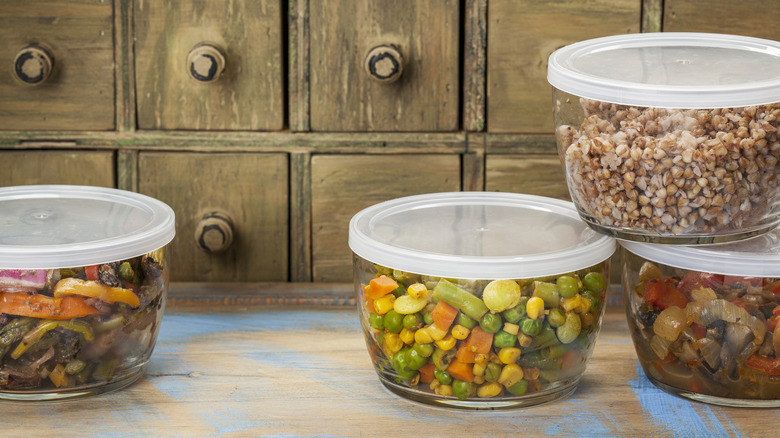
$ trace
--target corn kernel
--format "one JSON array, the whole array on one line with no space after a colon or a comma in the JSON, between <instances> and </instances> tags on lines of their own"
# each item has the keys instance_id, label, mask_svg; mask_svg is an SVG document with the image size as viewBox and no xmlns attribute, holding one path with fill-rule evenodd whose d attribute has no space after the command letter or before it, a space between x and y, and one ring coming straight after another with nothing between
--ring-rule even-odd
<instances>
[{"instance_id":1,"label":"corn kernel","mask_svg":"<svg viewBox=\"0 0 780 438\"><path fill-rule=\"evenodd\" d=\"M472 371L475 376L483 376L486 369L486 362L482 362L484 363L475 363L473 366Z\"/></svg>"},{"instance_id":2,"label":"corn kernel","mask_svg":"<svg viewBox=\"0 0 780 438\"><path fill-rule=\"evenodd\" d=\"M430 389L435 391L441 384L438 379L433 379L429 385L429 387Z\"/></svg>"},{"instance_id":3,"label":"corn kernel","mask_svg":"<svg viewBox=\"0 0 780 438\"><path fill-rule=\"evenodd\" d=\"M499 359L497 354L492 351L488 354L488 360L491 362L499 364L501 363L500 359Z\"/></svg>"},{"instance_id":4,"label":"corn kernel","mask_svg":"<svg viewBox=\"0 0 780 438\"><path fill-rule=\"evenodd\" d=\"M453 394L452 386L450 385L440 385L435 390L436 394L444 396L452 396Z\"/></svg>"},{"instance_id":5,"label":"corn kernel","mask_svg":"<svg viewBox=\"0 0 780 438\"><path fill-rule=\"evenodd\" d=\"M451 336L446 336L445 338L436 341L436 345L442 350L446 351L451 349L456 345L457 341L454 337L450 335Z\"/></svg>"},{"instance_id":6,"label":"corn kernel","mask_svg":"<svg viewBox=\"0 0 780 438\"><path fill-rule=\"evenodd\" d=\"M477 385L481 384L485 382L485 380L484 376L474 376L473 381L473 383L477 384Z\"/></svg>"},{"instance_id":7,"label":"corn kernel","mask_svg":"<svg viewBox=\"0 0 780 438\"><path fill-rule=\"evenodd\" d=\"M380 315L384 315L388 312L393 309L394 306L395 296L391 294L388 294L374 301L374 309L376 313Z\"/></svg>"},{"instance_id":8,"label":"corn kernel","mask_svg":"<svg viewBox=\"0 0 780 438\"><path fill-rule=\"evenodd\" d=\"M487 354L485 354L479 353L475 355L475 363L481 364L485 365L487 362L489 358Z\"/></svg>"},{"instance_id":9,"label":"corn kernel","mask_svg":"<svg viewBox=\"0 0 780 438\"><path fill-rule=\"evenodd\" d=\"M385 333L385 344L389 350L393 353L398 352L402 348L404 344L399 335L395 333Z\"/></svg>"},{"instance_id":10,"label":"corn kernel","mask_svg":"<svg viewBox=\"0 0 780 438\"><path fill-rule=\"evenodd\" d=\"M592 305L591 301L587 298L583 297L581 300L581 304L577 310L578 313L583 314L587 313L589 312Z\"/></svg>"},{"instance_id":11,"label":"corn kernel","mask_svg":"<svg viewBox=\"0 0 780 438\"><path fill-rule=\"evenodd\" d=\"M521 355L521 351L519 348L511 347L507 347L501 349L498 354L498 357L501 362L505 364L515 363L519 359Z\"/></svg>"},{"instance_id":12,"label":"corn kernel","mask_svg":"<svg viewBox=\"0 0 780 438\"><path fill-rule=\"evenodd\" d=\"M503 328L504 331L513 335L517 335L519 331L519 325L507 322L505 322Z\"/></svg>"},{"instance_id":13,"label":"corn kernel","mask_svg":"<svg viewBox=\"0 0 780 438\"><path fill-rule=\"evenodd\" d=\"M535 320L544 314L544 301L539 297L531 297L526 304L526 312L528 317Z\"/></svg>"},{"instance_id":14,"label":"corn kernel","mask_svg":"<svg viewBox=\"0 0 780 438\"><path fill-rule=\"evenodd\" d=\"M517 335L519 345L525 348L531 345L533 339L531 336L524 334L526 333L519 332Z\"/></svg>"},{"instance_id":15,"label":"corn kernel","mask_svg":"<svg viewBox=\"0 0 780 438\"><path fill-rule=\"evenodd\" d=\"M567 312L577 309L581 306L582 302L582 298L580 294L576 294L569 298L564 298L562 301L561 306L564 311Z\"/></svg>"},{"instance_id":16,"label":"corn kernel","mask_svg":"<svg viewBox=\"0 0 780 438\"><path fill-rule=\"evenodd\" d=\"M452 328L451 333L454 338L458 340L464 340L468 337L470 333L469 329L461 325L457 324Z\"/></svg>"},{"instance_id":17,"label":"corn kernel","mask_svg":"<svg viewBox=\"0 0 780 438\"><path fill-rule=\"evenodd\" d=\"M440 328L434 323L427 327L429 335L430 335L433 340L437 341L442 339L447 335L448 331Z\"/></svg>"},{"instance_id":18,"label":"corn kernel","mask_svg":"<svg viewBox=\"0 0 780 438\"><path fill-rule=\"evenodd\" d=\"M423 328L419 329L414 332L414 339L416 343L423 344L428 344L434 341L430 334L427 327Z\"/></svg>"},{"instance_id":19,"label":"corn kernel","mask_svg":"<svg viewBox=\"0 0 780 438\"><path fill-rule=\"evenodd\" d=\"M399 334L400 339L407 345L412 344L415 342L415 332L410 330L406 328L403 328Z\"/></svg>"},{"instance_id":20,"label":"corn kernel","mask_svg":"<svg viewBox=\"0 0 780 438\"><path fill-rule=\"evenodd\" d=\"M417 299L426 297L428 291L425 285L421 283L414 283L407 288L407 294Z\"/></svg>"},{"instance_id":21,"label":"corn kernel","mask_svg":"<svg viewBox=\"0 0 780 438\"><path fill-rule=\"evenodd\" d=\"M511 363L504 366L497 380L497 382L507 388L515 385L518 381L522 379L524 375L521 367L515 363Z\"/></svg>"},{"instance_id":22,"label":"corn kernel","mask_svg":"<svg viewBox=\"0 0 780 438\"><path fill-rule=\"evenodd\" d=\"M501 393L503 388L498 382L492 382L481 386L477 388L477 396L481 398L488 398L497 396Z\"/></svg>"}]
</instances>

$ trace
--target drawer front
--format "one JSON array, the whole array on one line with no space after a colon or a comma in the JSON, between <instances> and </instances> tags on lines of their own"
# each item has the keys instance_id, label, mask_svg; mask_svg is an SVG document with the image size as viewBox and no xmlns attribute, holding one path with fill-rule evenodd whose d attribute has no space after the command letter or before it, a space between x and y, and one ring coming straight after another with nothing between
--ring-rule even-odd
<instances>
[{"instance_id":1,"label":"drawer front","mask_svg":"<svg viewBox=\"0 0 780 438\"><path fill-rule=\"evenodd\" d=\"M177 281L288 281L288 160L286 154L233 153L227 154L143 152L139 154L139 172L138 191L168 203L176 214L176 236L172 245L173 268L171 278Z\"/></svg>"},{"instance_id":2,"label":"drawer front","mask_svg":"<svg viewBox=\"0 0 780 438\"><path fill-rule=\"evenodd\" d=\"M279 130L283 128L282 27L281 0L221 0L135 1L135 70L137 90L138 124L141 129L247 130Z\"/></svg>"},{"instance_id":3,"label":"drawer front","mask_svg":"<svg viewBox=\"0 0 780 438\"><path fill-rule=\"evenodd\" d=\"M0 1L0 104L0 130L110 130L115 128L114 94L113 8L111 1L101 2L91 0L52 1Z\"/></svg>"},{"instance_id":4,"label":"drawer front","mask_svg":"<svg viewBox=\"0 0 780 438\"><path fill-rule=\"evenodd\" d=\"M485 159L485 190L528 194L571 200L566 183L565 176L559 158L551 155L488 155Z\"/></svg>"},{"instance_id":5,"label":"drawer front","mask_svg":"<svg viewBox=\"0 0 780 438\"><path fill-rule=\"evenodd\" d=\"M460 191L460 155L352 155L344 156L314 155L311 160L312 200L312 269L314 282L351 282L353 278L352 269L352 254L348 245L348 226L352 216L368 206L399 197L423 193L453 191Z\"/></svg>"},{"instance_id":6,"label":"drawer front","mask_svg":"<svg viewBox=\"0 0 780 438\"><path fill-rule=\"evenodd\" d=\"M0 186L28 185L33 184L57 184L88 185L111 188L115 187L115 153L110 151L16 151L0 150Z\"/></svg>"},{"instance_id":7,"label":"drawer front","mask_svg":"<svg viewBox=\"0 0 780 438\"><path fill-rule=\"evenodd\" d=\"M673 32L707 32L743 35L780 41L780 3L762 0L742 0L737 2L728 0L665 0L664 5L663 27L664 31Z\"/></svg>"},{"instance_id":8,"label":"drawer front","mask_svg":"<svg viewBox=\"0 0 780 438\"><path fill-rule=\"evenodd\" d=\"M487 130L494 133L553 133L551 85L547 82L547 60L550 54L560 47L582 40L609 35L639 32L641 21L641 0L594 0L585 2L570 0L552 2L531 0L491 0L488 5L487 94Z\"/></svg>"},{"instance_id":9,"label":"drawer front","mask_svg":"<svg viewBox=\"0 0 780 438\"><path fill-rule=\"evenodd\" d=\"M460 87L459 79L459 2L454 0L387 1L375 0L331 0L310 2L310 34L311 128L315 131L455 131L458 125Z\"/></svg>"}]
</instances>

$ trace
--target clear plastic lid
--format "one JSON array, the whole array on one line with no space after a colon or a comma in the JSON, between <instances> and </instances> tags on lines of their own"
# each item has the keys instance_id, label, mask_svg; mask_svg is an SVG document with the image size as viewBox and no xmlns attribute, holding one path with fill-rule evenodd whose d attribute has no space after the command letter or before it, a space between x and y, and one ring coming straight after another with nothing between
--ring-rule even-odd
<instances>
[{"instance_id":1,"label":"clear plastic lid","mask_svg":"<svg viewBox=\"0 0 780 438\"><path fill-rule=\"evenodd\" d=\"M47 269L84 266L115 261L137 256L163 247L173 239L175 232L175 216L173 210L163 202L134 192L88 186L46 185L33 186L0 187L0 268L27 269Z\"/></svg>"},{"instance_id":2,"label":"clear plastic lid","mask_svg":"<svg viewBox=\"0 0 780 438\"><path fill-rule=\"evenodd\" d=\"M558 49L548 59L548 81L555 88L577 96L613 103L636 106L678 108L724 108L766 104L780 102L780 42L734 35L698 33L644 33L613 36L583 41Z\"/></svg>"},{"instance_id":3,"label":"clear plastic lid","mask_svg":"<svg viewBox=\"0 0 780 438\"><path fill-rule=\"evenodd\" d=\"M591 230L580 218L571 202L537 196L490 192L453 192L420 195L401 198L378 204L363 210L351 219L349 231L349 246L355 254L373 263L417 274L468 279L516 279L556 275L590 267L607 259L614 253L616 244L614 239Z\"/></svg>"},{"instance_id":4,"label":"clear plastic lid","mask_svg":"<svg viewBox=\"0 0 780 438\"><path fill-rule=\"evenodd\" d=\"M742 241L726 244L683 246L654 244L626 241L621 240L620 244L629 251L647 260L682 269L725 275L759 277L780 277L780 227L771 232Z\"/></svg>"}]
</instances>

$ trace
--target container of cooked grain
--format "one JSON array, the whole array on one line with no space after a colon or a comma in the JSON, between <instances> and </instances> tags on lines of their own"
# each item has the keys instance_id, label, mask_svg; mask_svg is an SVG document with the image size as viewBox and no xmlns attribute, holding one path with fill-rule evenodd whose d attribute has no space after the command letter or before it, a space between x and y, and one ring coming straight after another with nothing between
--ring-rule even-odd
<instances>
[{"instance_id":1,"label":"container of cooked grain","mask_svg":"<svg viewBox=\"0 0 780 438\"><path fill-rule=\"evenodd\" d=\"M623 239L659 243L697 244L735 241L764 233L774 228L780 220L780 166L780 42L733 35L692 33L649 33L613 36L584 41L560 48L549 57L548 80L552 86L556 138L571 197L583 219L594 229Z\"/></svg>"}]
</instances>

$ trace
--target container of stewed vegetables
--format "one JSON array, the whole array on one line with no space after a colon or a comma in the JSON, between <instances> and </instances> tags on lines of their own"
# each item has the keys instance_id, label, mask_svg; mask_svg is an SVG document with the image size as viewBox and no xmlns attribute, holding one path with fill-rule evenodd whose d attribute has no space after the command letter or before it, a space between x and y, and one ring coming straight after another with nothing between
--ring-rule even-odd
<instances>
[{"instance_id":1,"label":"container of stewed vegetables","mask_svg":"<svg viewBox=\"0 0 780 438\"><path fill-rule=\"evenodd\" d=\"M780 407L780 260L780 229L740 242L717 245L675 246L622 241L623 283L629 325L639 361L646 375L655 385L668 392L704 402L729 406Z\"/></svg>"},{"instance_id":2,"label":"container of stewed vegetables","mask_svg":"<svg viewBox=\"0 0 780 438\"><path fill-rule=\"evenodd\" d=\"M611 36L578 42L554 51L548 62L548 81L552 85L555 134L571 197L583 219L596 229L622 239L655 243L702 244L736 241L772 230L780 221L780 42L734 35L695 33L643 33Z\"/></svg>"},{"instance_id":3,"label":"container of stewed vegetables","mask_svg":"<svg viewBox=\"0 0 780 438\"><path fill-rule=\"evenodd\" d=\"M591 230L578 216L571 202L537 196L489 192L457 192L427 194L401 198L374 205L356 214L350 222L349 245L354 254L354 279L360 317L370 357L382 384L395 393L412 400L442 406L482 409L528 406L560 398L574 390L584 371L595 344L606 299L610 260L616 246L614 239Z\"/></svg>"},{"instance_id":4,"label":"container of stewed vegetables","mask_svg":"<svg viewBox=\"0 0 780 438\"><path fill-rule=\"evenodd\" d=\"M50 400L97 394L125 387L139 378L152 353L163 314L169 277L168 246L175 234L174 213L165 203L137 193L89 186L48 185L0 188L0 399L27 400Z\"/></svg>"}]
</instances>

